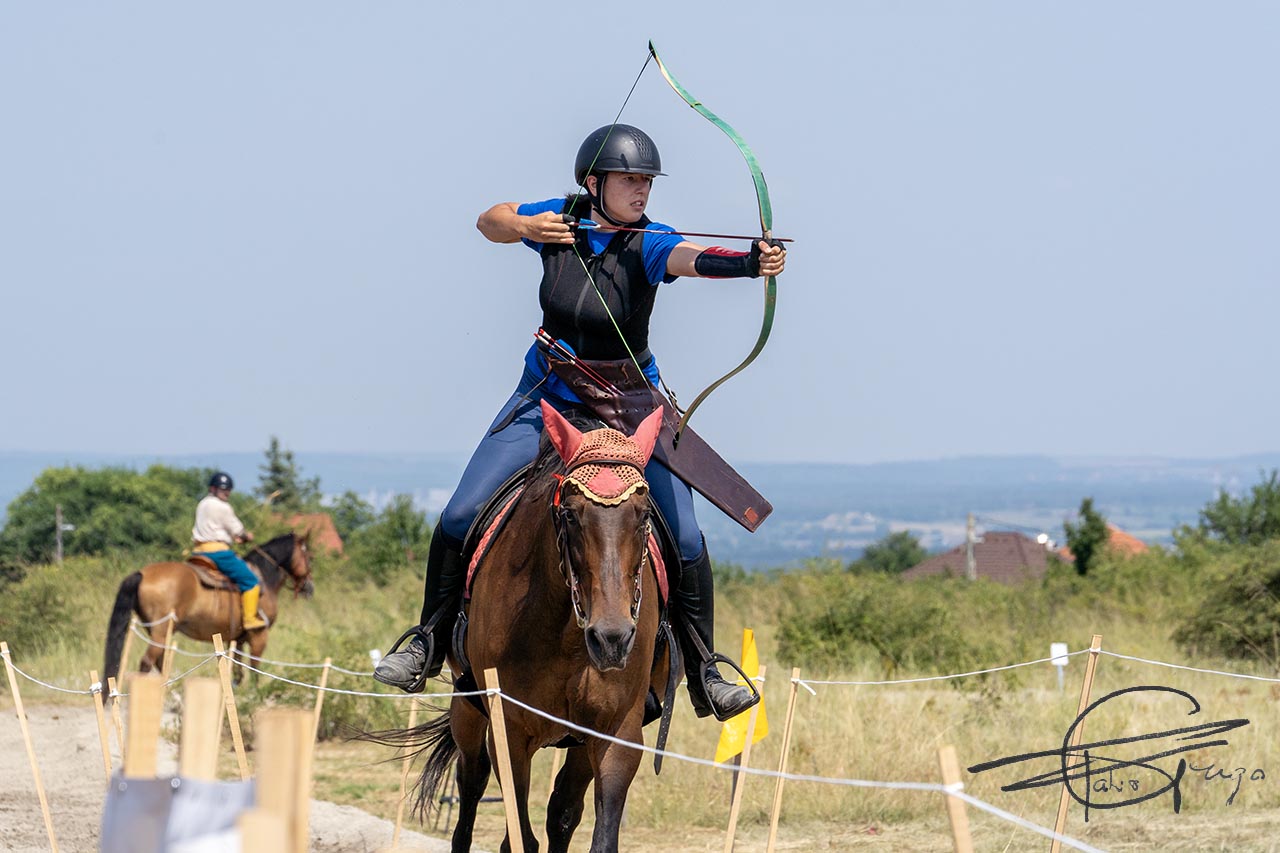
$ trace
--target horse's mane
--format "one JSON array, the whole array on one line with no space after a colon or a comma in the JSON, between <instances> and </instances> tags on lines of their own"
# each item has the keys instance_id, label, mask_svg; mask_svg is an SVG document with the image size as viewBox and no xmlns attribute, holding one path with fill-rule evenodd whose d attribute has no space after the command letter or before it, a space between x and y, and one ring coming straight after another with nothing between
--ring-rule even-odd
<instances>
[{"instance_id":1,"label":"horse's mane","mask_svg":"<svg viewBox=\"0 0 1280 853\"><path fill-rule=\"evenodd\" d=\"M295 533L287 533L276 537L264 544L253 548L245 558L262 572L264 584L269 588L275 588L283 583L282 568L291 557L295 544Z\"/></svg>"}]
</instances>

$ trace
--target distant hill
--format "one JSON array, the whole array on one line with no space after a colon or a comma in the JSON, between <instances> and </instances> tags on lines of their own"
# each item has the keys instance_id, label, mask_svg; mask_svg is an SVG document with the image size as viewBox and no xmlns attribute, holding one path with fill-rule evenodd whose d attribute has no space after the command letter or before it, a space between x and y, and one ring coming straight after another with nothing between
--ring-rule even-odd
<instances>
[{"instance_id":1,"label":"distant hill","mask_svg":"<svg viewBox=\"0 0 1280 853\"><path fill-rule=\"evenodd\" d=\"M946 549L962 541L967 512L977 515L980 529L1011 529L1063 538L1062 525L1087 495L1110 521L1147 542L1168 542L1175 526L1196 521L1198 511L1222 489L1239 494L1259 481L1261 472L1280 468L1280 452L1225 459L981 457L859 465L754 463L740 466L741 471L773 504L776 510L755 535L746 532L699 499L699 511L713 557L752 568L787 565L811 556L857 557L865 545L896 529L911 529L931 551ZM377 505L402 492L432 514L440 512L467 462L462 454L419 453L408 454L297 453L296 458L306 477L318 476L326 495L353 490ZM165 456L0 452L0 505L7 506L46 467L64 465L145 467L156 462L182 467L207 466L229 470L243 489L256 484L262 453L218 453Z\"/></svg>"}]
</instances>

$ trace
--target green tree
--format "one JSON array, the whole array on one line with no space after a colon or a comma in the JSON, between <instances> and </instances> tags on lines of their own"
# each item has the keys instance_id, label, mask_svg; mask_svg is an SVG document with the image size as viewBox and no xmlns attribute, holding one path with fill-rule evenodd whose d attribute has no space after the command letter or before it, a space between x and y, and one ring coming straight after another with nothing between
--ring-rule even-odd
<instances>
[{"instance_id":1,"label":"green tree","mask_svg":"<svg viewBox=\"0 0 1280 853\"><path fill-rule=\"evenodd\" d=\"M894 575L899 574L925 560L929 554L915 536L905 530L889 534L866 547L861 558L850 563L848 570L857 573L881 573Z\"/></svg>"},{"instance_id":2,"label":"green tree","mask_svg":"<svg viewBox=\"0 0 1280 853\"><path fill-rule=\"evenodd\" d=\"M335 527L342 540L346 543L356 532L375 522L376 516L375 509L355 492L348 489L329 506L328 510L333 519Z\"/></svg>"},{"instance_id":3,"label":"green tree","mask_svg":"<svg viewBox=\"0 0 1280 853\"><path fill-rule=\"evenodd\" d=\"M1075 558L1075 565L1077 573L1082 576L1086 575L1093 564L1094 558L1100 555L1109 537L1109 532L1105 517L1093 508L1093 498L1084 498L1078 512L1078 524L1064 523L1064 530L1067 545Z\"/></svg>"},{"instance_id":4,"label":"green tree","mask_svg":"<svg viewBox=\"0 0 1280 853\"><path fill-rule=\"evenodd\" d=\"M265 452L266 462L259 466L260 474L259 484L254 490L254 494L280 510L295 512L318 509L321 489L318 478L304 479L291 451L282 448L279 439L273 435Z\"/></svg>"},{"instance_id":5,"label":"green tree","mask_svg":"<svg viewBox=\"0 0 1280 853\"><path fill-rule=\"evenodd\" d=\"M1261 483L1254 485L1248 496L1233 497L1224 490L1220 490L1217 498L1200 511L1198 529L1199 534L1206 538L1236 545L1257 545L1280 536L1280 472L1273 470L1268 477L1263 471Z\"/></svg>"},{"instance_id":6,"label":"green tree","mask_svg":"<svg viewBox=\"0 0 1280 853\"><path fill-rule=\"evenodd\" d=\"M386 583L394 571L422 561L425 557L431 534L431 527L424 512L416 509L409 495L397 495L377 516L373 522L355 530L345 547L352 565L380 584Z\"/></svg>"},{"instance_id":7,"label":"green tree","mask_svg":"<svg viewBox=\"0 0 1280 853\"><path fill-rule=\"evenodd\" d=\"M124 468L87 469L79 466L47 469L9 505L4 529L0 533L0 563L49 563L55 551L55 507L61 505L65 522L75 527L64 534L64 554L99 555L111 550L150 547L179 550L188 543L195 504L206 491L209 469L180 469L155 464L142 473Z\"/></svg>"}]
</instances>

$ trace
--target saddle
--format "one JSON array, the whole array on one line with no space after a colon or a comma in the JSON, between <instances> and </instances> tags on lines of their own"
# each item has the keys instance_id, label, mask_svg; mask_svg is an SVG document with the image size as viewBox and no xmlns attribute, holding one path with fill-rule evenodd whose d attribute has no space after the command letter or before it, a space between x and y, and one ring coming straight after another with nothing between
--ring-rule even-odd
<instances>
[{"instance_id":1,"label":"saddle","mask_svg":"<svg viewBox=\"0 0 1280 853\"><path fill-rule=\"evenodd\" d=\"M216 590L229 590L238 591L237 585L221 572L214 561L199 554L193 554L187 558L186 563L195 573L202 586Z\"/></svg>"}]
</instances>

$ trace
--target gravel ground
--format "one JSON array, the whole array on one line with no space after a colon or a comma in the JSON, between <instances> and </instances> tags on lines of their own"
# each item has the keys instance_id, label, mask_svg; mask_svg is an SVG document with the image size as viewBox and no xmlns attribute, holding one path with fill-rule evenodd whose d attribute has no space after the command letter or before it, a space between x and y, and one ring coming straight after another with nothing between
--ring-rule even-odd
<instances>
[{"instance_id":1,"label":"gravel ground","mask_svg":"<svg viewBox=\"0 0 1280 853\"><path fill-rule=\"evenodd\" d=\"M95 712L63 706L28 706L27 717L59 852L97 851L105 796L105 780ZM36 853L51 849L18 718L11 709L0 717L0 818L0 851L7 853ZM348 806L313 800L310 814L311 850L320 853L373 853L390 849L394 824ZM398 850L447 851L447 842L402 829ZM168 776L176 772L176 749L164 739L160 742L159 773Z\"/></svg>"}]
</instances>

